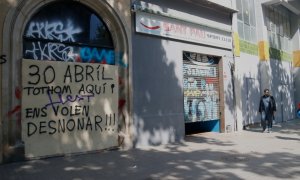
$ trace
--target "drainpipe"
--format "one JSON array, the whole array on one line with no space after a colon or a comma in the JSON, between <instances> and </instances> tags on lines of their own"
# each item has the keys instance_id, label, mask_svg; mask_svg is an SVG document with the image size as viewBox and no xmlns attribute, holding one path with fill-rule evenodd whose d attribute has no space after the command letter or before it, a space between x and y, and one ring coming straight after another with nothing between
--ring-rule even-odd
<instances>
[{"instance_id":1,"label":"drainpipe","mask_svg":"<svg viewBox=\"0 0 300 180\"><path fill-rule=\"evenodd\" d=\"M237 132L238 130L237 113L236 109L237 107L236 102L237 98L236 100L235 83L235 78L236 74L235 71L236 73L235 68L236 68L235 61L235 55L234 50L235 46L234 45L234 41L232 41L232 62L228 65L230 66L231 78L232 76L231 81L232 85L233 101L233 110L234 126L234 132ZM230 16L232 23L231 29L233 33L234 32L233 25L233 14L232 12ZM233 13L238 13L236 12L235 12Z\"/></svg>"},{"instance_id":2,"label":"drainpipe","mask_svg":"<svg viewBox=\"0 0 300 180\"><path fill-rule=\"evenodd\" d=\"M234 62L230 63L230 68L232 85L233 99L233 108L234 124L234 130L235 132L238 131L237 122L237 118L236 107L237 109L236 103L236 99L235 84L235 59L233 55L233 61Z\"/></svg>"}]
</instances>

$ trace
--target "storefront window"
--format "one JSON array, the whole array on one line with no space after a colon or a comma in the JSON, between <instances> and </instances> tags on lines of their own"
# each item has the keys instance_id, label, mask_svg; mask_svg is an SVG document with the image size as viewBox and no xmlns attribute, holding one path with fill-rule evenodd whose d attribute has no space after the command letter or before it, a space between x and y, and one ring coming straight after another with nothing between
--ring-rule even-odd
<instances>
[{"instance_id":1,"label":"storefront window","mask_svg":"<svg viewBox=\"0 0 300 180\"><path fill-rule=\"evenodd\" d=\"M114 45L109 31L104 22L90 9L76 2L60 2L47 5L34 15L28 23L24 32L23 57L27 59L44 60L50 60L70 62L103 63L101 64L115 64L114 49Z\"/></svg>"}]
</instances>

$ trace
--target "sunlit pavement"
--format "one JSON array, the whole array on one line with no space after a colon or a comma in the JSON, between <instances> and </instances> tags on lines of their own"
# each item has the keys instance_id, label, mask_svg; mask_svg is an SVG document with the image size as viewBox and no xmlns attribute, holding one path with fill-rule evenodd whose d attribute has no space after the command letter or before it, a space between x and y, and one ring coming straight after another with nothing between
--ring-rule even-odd
<instances>
[{"instance_id":1,"label":"sunlit pavement","mask_svg":"<svg viewBox=\"0 0 300 180\"><path fill-rule=\"evenodd\" d=\"M213 133L204 133L195 135L187 136L185 142L171 145L155 147L148 149L135 149L128 151L109 151L73 156L52 158L16 163L0 165L0 180L13 179L32 179L36 180L45 179L71 179L76 180L85 179L89 180L98 179L108 180L109 179L144 179L146 180L157 179L254 179L258 180L265 179L300 179L300 120L293 120L275 125L272 133L262 133L260 127L253 127L240 133L223 134Z\"/></svg>"}]
</instances>

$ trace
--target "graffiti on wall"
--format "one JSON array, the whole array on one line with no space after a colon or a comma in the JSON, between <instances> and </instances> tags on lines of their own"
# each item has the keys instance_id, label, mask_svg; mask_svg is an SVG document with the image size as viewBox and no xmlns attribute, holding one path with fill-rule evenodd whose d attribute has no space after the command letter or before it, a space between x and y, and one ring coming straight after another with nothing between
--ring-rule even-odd
<instances>
[{"instance_id":1,"label":"graffiti on wall","mask_svg":"<svg viewBox=\"0 0 300 180\"><path fill-rule=\"evenodd\" d=\"M0 64L3 64L7 62L6 55L0 55Z\"/></svg>"},{"instance_id":2,"label":"graffiti on wall","mask_svg":"<svg viewBox=\"0 0 300 180\"><path fill-rule=\"evenodd\" d=\"M184 81L184 107L185 121L188 122L203 121L214 120L219 118L219 96L218 87L217 68L215 64L215 60L206 56L200 54L194 53L184 53L184 62L183 67Z\"/></svg>"},{"instance_id":3,"label":"graffiti on wall","mask_svg":"<svg viewBox=\"0 0 300 180\"><path fill-rule=\"evenodd\" d=\"M80 50L80 56L81 62L97 63L110 64L114 64L115 58L115 53L113 50L109 50L103 49L100 50L96 48L84 47L83 46Z\"/></svg>"},{"instance_id":4,"label":"graffiti on wall","mask_svg":"<svg viewBox=\"0 0 300 180\"><path fill-rule=\"evenodd\" d=\"M36 100L40 100L35 98L44 95L48 95L48 102L42 107L32 107L27 110L27 117L33 119L33 123L28 125L29 130L27 133L31 139L40 134L43 136L47 134L53 136L61 135L71 133L78 130L78 126L73 128L73 121L61 120L56 129L48 129L46 134L44 127L46 120L41 120L41 125L38 118L46 118L52 115L47 112L51 109L57 117L67 117L68 114L74 117L78 115L79 109L82 116L87 117L86 121L81 118L81 121L75 120L79 124L82 131L88 131L92 128L93 132L97 127L97 131L108 132L112 131L117 133L117 129L114 125L121 115L125 120L127 104L125 91L124 76L122 75L119 80L123 79L122 88L117 89L117 86L112 87L107 84L102 84L97 86L90 84L84 86L85 92L95 92L95 97L86 97L73 94L73 89L71 85L59 86L42 86L34 85L28 86L23 89L21 84L15 84L21 88L11 87L9 94L13 95L8 97L11 101L9 107L5 108L4 116L8 119L9 127L8 133L13 145L16 139L21 141L21 130L26 132L28 129L21 129L21 121L25 121L21 116L21 110L24 109L21 105L22 99L21 95L23 91L30 94L29 96ZM28 25L23 34L23 54L24 58L39 60L54 60L68 62L101 63L99 64L114 64L119 61L118 65L126 68L128 65L123 62L123 53L118 53L114 52L113 48L103 48L97 45L91 46L87 43L82 43L82 33L89 38L89 23L86 16L87 12L79 15L82 19L70 15L72 13L57 13L56 18L53 14L59 11L47 11L45 16L41 16L39 12L35 12ZM90 102L96 99L98 95L105 94L112 91L121 93L119 101L119 116L115 113L109 113L101 116L103 122L94 124L91 117L92 111L92 107L86 106L80 110L78 106L71 109L66 107L68 104L77 102L80 103L90 100ZM39 78L44 80L43 69L39 68L39 73L36 72L37 68L33 66L31 69L32 77L32 82ZM7 55L3 52L0 56L0 67L8 65L10 61ZM44 73L50 76L45 78L49 84L52 79L50 78L52 69L48 68ZM90 142L84 140L75 142L79 146L88 146ZM59 71L55 71L56 78L61 75ZM80 73L78 68L77 80L80 80ZM50 126L55 128L55 124L51 121ZM54 104L49 104L51 97ZM65 8L65 11L76 8ZM71 95L67 100L65 99L67 95ZM97 117L96 122L101 121ZM86 132L84 136L90 136ZM87 20L83 23L80 22L83 20ZM61 3L51 3L51 5ZM66 16L61 16L61 14L66 14ZM103 71L99 71L100 75ZM103 74L106 75L106 70ZM66 19L70 20L68 23ZM81 26L84 24L88 26ZM87 118L89 116L91 121ZM84 127L82 123L85 123Z\"/></svg>"},{"instance_id":5,"label":"graffiti on wall","mask_svg":"<svg viewBox=\"0 0 300 180\"><path fill-rule=\"evenodd\" d=\"M43 22L31 22L28 29L26 33L26 36L32 38L44 39L53 40L57 40L61 42L65 42L67 41L71 42L75 42L75 35L82 32L82 30L78 27L74 27L74 24L70 21L66 24L59 21L50 23L47 21Z\"/></svg>"},{"instance_id":6,"label":"graffiti on wall","mask_svg":"<svg viewBox=\"0 0 300 180\"><path fill-rule=\"evenodd\" d=\"M69 21L67 25L61 22L56 22L50 23L48 21L44 22L32 22L30 23L26 32L26 38L50 40L62 43L55 43L51 42L43 43L41 41L37 41L31 42L31 45L27 44L25 46L25 57L31 56L32 59L47 60L56 60L56 59L64 61L74 61L74 57L72 57L74 54L74 47L63 44L62 42L75 42L75 35L81 33L82 31L79 27L74 27L73 23Z\"/></svg>"},{"instance_id":7,"label":"graffiti on wall","mask_svg":"<svg viewBox=\"0 0 300 180\"><path fill-rule=\"evenodd\" d=\"M88 151L102 149L117 145L118 104L118 70L116 66L93 64L50 62L46 62L27 60L23 60L23 67L22 71L23 75L22 122L22 137L25 143L25 154L32 156L40 156L64 153Z\"/></svg>"},{"instance_id":8,"label":"graffiti on wall","mask_svg":"<svg viewBox=\"0 0 300 180\"><path fill-rule=\"evenodd\" d=\"M84 33L80 27L76 27L72 21L68 21L68 23L64 23L60 21L49 23L51 22L46 21L44 22L31 22L28 27L25 36L27 40L24 44L24 58L30 59L41 60L53 60L69 62L101 63L102 64L115 64L115 53L113 49L107 48L103 48L92 46L83 45L77 42L79 38L76 37L80 34ZM121 55L116 57L118 58L122 56Z\"/></svg>"},{"instance_id":9,"label":"graffiti on wall","mask_svg":"<svg viewBox=\"0 0 300 180\"><path fill-rule=\"evenodd\" d=\"M206 79L202 79L200 80L200 84L201 85L197 86L198 82L195 79L193 83L187 83L187 80L183 80L185 81L184 86L184 102L185 116L187 121L202 121L209 120L218 119L218 92L215 87L214 83L211 82L211 79L207 78Z\"/></svg>"},{"instance_id":10,"label":"graffiti on wall","mask_svg":"<svg viewBox=\"0 0 300 180\"><path fill-rule=\"evenodd\" d=\"M19 104L15 106L6 114L8 118L15 119L16 119L16 124L19 130L21 126L21 105ZM21 99L21 90L18 86L15 90L15 98L20 101Z\"/></svg>"}]
</instances>

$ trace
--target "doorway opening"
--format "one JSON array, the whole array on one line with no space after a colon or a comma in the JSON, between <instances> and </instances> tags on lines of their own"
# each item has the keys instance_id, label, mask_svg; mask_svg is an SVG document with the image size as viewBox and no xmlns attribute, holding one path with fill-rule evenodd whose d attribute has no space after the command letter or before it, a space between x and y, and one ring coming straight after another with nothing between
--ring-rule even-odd
<instances>
[{"instance_id":1,"label":"doorway opening","mask_svg":"<svg viewBox=\"0 0 300 180\"><path fill-rule=\"evenodd\" d=\"M183 51L183 61L184 103L184 112L185 130L186 134L190 134L204 132L220 132L220 97L219 93L220 87L219 78L219 71L218 66L220 59L220 57L197 53Z\"/></svg>"}]
</instances>

